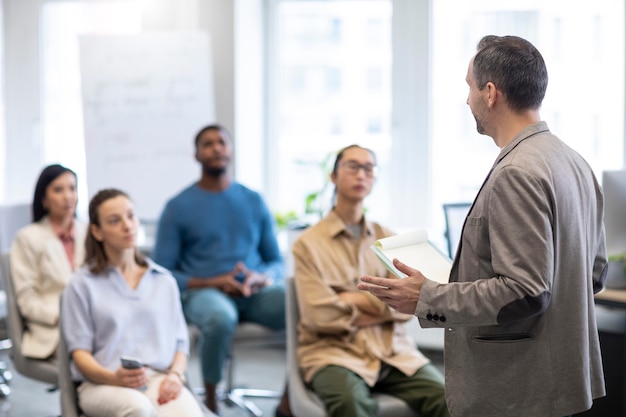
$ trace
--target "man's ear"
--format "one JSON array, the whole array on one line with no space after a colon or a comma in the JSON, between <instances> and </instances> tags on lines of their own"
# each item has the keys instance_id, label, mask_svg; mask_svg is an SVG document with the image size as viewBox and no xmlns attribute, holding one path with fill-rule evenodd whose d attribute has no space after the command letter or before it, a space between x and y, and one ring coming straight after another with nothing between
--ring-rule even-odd
<instances>
[{"instance_id":1,"label":"man's ear","mask_svg":"<svg viewBox=\"0 0 626 417\"><path fill-rule=\"evenodd\" d=\"M493 107L495 104L497 100L498 90L496 86L493 82L487 82L485 86L487 90L488 96L488 107Z\"/></svg>"}]
</instances>

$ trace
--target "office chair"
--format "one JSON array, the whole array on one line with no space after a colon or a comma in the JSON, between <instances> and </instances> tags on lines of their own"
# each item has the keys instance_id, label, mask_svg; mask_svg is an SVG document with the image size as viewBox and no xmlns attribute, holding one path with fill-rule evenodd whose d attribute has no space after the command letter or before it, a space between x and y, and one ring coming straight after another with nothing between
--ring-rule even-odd
<instances>
[{"instance_id":1,"label":"office chair","mask_svg":"<svg viewBox=\"0 0 626 417\"><path fill-rule=\"evenodd\" d=\"M292 277L286 281L286 311L287 333L287 362L289 377L289 397L291 410L295 416L318 417L326 417L327 413L322 402L312 390L308 388L304 382L297 359L298 333L297 329L300 317L295 287L295 281ZM373 393L374 398L378 401L379 407L377 415L381 417L385 416L392 417L416 417L417 415L406 403L395 397L381 393Z\"/></svg>"},{"instance_id":2,"label":"office chair","mask_svg":"<svg viewBox=\"0 0 626 417\"><path fill-rule=\"evenodd\" d=\"M446 223L444 235L446 239L448 254L451 259L454 259L464 223L470 208L471 208L471 203L448 203L443 205L443 209Z\"/></svg>"},{"instance_id":3,"label":"office chair","mask_svg":"<svg viewBox=\"0 0 626 417\"><path fill-rule=\"evenodd\" d=\"M2 319L0 346L1 351L9 350L12 346L11 340L8 337L6 318L7 316L7 307L6 309L7 299L5 291L0 291L0 316ZM0 361L0 399L8 397L11 391L10 386L9 386L12 379L12 374L4 361Z\"/></svg>"},{"instance_id":4,"label":"office chair","mask_svg":"<svg viewBox=\"0 0 626 417\"><path fill-rule=\"evenodd\" d=\"M31 219L31 203L23 203L21 204L0 205L0 253L9 252L15 233L22 227L30 223ZM0 288L0 318L2 321L0 328L0 350L10 350L12 346L12 342L8 333L7 302L7 294L5 288ZM0 361L0 398L6 398L10 393L10 389L9 384L12 378L12 374L3 361Z\"/></svg>"},{"instance_id":5,"label":"office chair","mask_svg":"<svg viewBox=\"0 0 626 417\"><path fill-rule=\"evenodd\" d=\"M9 253L2 253L0 256L0 262L2 270L3 283L7 298L7 305L8 333L12 346L10 350L10 356L16 370L22 375L33 379L51 384L52 386L49 391L56 389L58 371L56 362L51 360L44 360L29 358L22 355L21 350L22 337L25 330L25 325L16 301L15 290L11 276Z\"/></svg>"},{"instance_id":6,"label":"office chair","mask_svg":"<svg viewBox=\"0 0 626 417\"><path fill-rule=\"evenodd\" d=\"M57 351L58 369L58 383L60 391L61 413L63 417L85 417L78 404L78 400L76 391L77 385L72 379L70 368L70 358L65 339L63 336L62 329L63 324L62 320L59 320L59 330L61 334Z\"/></svg>"}]
</instances>

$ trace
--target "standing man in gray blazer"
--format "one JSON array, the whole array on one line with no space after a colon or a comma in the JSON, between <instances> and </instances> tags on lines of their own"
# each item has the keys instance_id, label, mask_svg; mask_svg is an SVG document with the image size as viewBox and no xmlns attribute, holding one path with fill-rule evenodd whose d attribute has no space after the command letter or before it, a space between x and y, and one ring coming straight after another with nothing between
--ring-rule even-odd
<instances>
[{"instance_id":1,"label":"standing man in gray blazer","mask_svg":"<svg viewBox=\"0 0 626 417\"><path fill-rule=\"evenodd\" d=\"M603 220L603 196L592 170L582 157L551 133L538 114L549 81L542 55L526 40L511 36L487 36L479 42L477 52L470 61L466 80L469 85L468 104L476 120L478 132L492 137L501 151L477 195L466 219L448 284L439 284L395 259L395 267L410 276L401 280L367 276L361 278L360 289L367 290L400 312L416 314L422 327L445 327L445 361L446 399L452 416L467 417L564 416L590 409L593 399L606 395L594 309L594 294L604 287L607 261Z\"/></svg>"}]
</instances>

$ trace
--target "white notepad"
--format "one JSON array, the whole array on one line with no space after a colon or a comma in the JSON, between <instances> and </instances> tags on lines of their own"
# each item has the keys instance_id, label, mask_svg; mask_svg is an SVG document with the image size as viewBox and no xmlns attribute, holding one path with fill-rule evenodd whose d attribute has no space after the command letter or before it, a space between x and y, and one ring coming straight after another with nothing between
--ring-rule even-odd
<instances>
[{"instance_id":1,"label":"white notepad","mask_svg":"<svg viewBox=\"0 0 626 417\"><path fill-rule=\"evenodd\" d=\"M413 231L377 240L371 248L390 272L399 278L403 278L407 276L395 268L393 264L393 259L396 258L405 264L420 271L428 279L443 283L448 283L452 263L451 259L433 245L428 239L428 235L426 230L416 230Z\"/></svg>"}]
</instances>

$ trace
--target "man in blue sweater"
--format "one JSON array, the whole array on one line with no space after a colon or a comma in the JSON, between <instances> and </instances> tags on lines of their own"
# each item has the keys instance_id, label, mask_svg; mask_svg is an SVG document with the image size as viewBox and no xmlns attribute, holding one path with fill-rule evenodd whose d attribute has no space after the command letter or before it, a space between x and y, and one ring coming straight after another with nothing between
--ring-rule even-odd
<instances>
[{"instance_id":1,"label":"man in blue sweater","mask_svg":"<svg viewBox=\"0 0 626 417\"><path fill-rule=\"evenodd\" d=\"M183 309L187 321L198 327L201 332L199 351L208 407L213 411L217 410L216 387L221 379L223 366L227 359L235 330L240 321L252 321L277 330L285 328L284 265L274 233L274 220L260 195L231 179L227 169L232 157L232 141L229 133L221 125L210 125L200 130L195 139L196 159L202 166L201 179L168 201L160 218L153 256L154 261L170 270L177 280L181 293ZM286 395L276 411L279 416L290 415Z\"/></svg>"}]
</instances>

